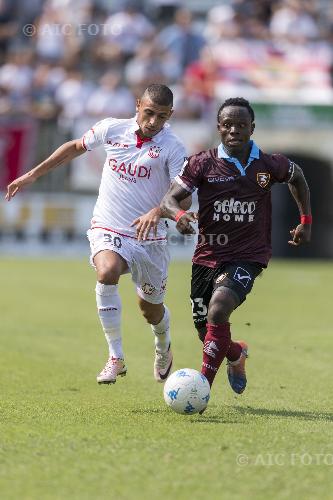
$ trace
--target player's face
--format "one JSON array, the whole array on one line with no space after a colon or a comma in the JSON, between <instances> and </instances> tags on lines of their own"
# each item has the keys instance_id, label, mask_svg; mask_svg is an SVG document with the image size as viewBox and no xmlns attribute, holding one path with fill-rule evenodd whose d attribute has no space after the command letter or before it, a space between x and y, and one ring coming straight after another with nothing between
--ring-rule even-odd
<instances>
[{"instance_id":1,"label":"player's face","mask_svg":"<svg viewBox=\"0 0 333 500\"><path fill-rule=\"evenodd\" d=\"M144 98L137 101L137 122L143 135L146 137L152 137L158 133L163 127L165 123L172 115L173 111L171 106L162 106L155 103L149 98Z\"/></svg>"},{"instance_id":2,"label":"player's face","mask_svg":"<svg viewBox=\"0 0 333 500\"><path fill-rule=\"evenodd\" d=\"M237 106L227 106L220 112L220 120L217 127L220 133L223 146L227 151L230 156L236 156L244 151L248 145L250 138L253 133L255 125L251 118L249 111L246 108Z\"/></svg>"}]
</instances>

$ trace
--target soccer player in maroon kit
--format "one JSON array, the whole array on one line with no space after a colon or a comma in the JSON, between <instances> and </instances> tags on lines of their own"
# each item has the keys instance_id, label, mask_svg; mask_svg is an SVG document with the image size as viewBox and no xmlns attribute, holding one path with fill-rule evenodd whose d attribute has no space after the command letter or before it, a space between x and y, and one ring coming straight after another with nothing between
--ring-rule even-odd
<instances>
[{"instance_id":1,"label":"soccer player in maroon kit","mask_svg":"<svg viewBox=\"0 0 333 500\"><path fill-rule=\"evenodd\" d=\"M231 388L239 394L245 390L246 384L245 362L248 350L246 342L231 340L229 319L232 312L244 301L251 290L255 279L267 265L271 255L271 188L274 183L287 183L300 211L300 224L290 231L291 237L289 244L296 246L310 241L312 223L309 188L300 167L281 154L264 154L250 138L254 131L254 112L248 101L242 98L233 98L225 101L218 110L217 127L221 137L221 144L216 148L202 152L189 158L162 201L162 216L177 221L177 230L183 234L195 234L191 222L198 220L199 236L193 259L191 290L191 298L194 323L203 346L202 372L211 385L224 358L227 358L227 372ZM197 188L199 207L198 214L181 210L179 203Z\"/></svg>"}]
</instances>

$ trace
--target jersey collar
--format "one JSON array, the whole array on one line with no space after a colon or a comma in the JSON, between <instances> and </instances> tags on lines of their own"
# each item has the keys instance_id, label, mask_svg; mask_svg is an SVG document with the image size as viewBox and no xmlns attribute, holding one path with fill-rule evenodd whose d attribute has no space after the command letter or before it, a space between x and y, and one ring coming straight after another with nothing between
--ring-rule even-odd
<instances>
[{"instance_id":1,"label":"jersey collar","mask_svg":"<svg viewBox=\"0 0 333 500\"><path fill-rule=\"evenodd\" d=\"M165 135L166 131L170 126L168 123L165 123L163 127L160 132L159 132L151 138L151 142L152 141L158 144L162 140L164 135ZM139 129L136 119L137 119L137 115L131 119L131 123L129 128L129 132L134 135L137 130Z\"/></svg>"},{"instance_id":2,"label":"jersey collar","mask_svg":"<svg viewBox=\"0 0 333 500\"><path fill-rule=\"evenodd\" d=\"M221 158L225 159L230 162L234 163L237 168L240 172L242 176L246 176L246 170L252 162L255 159L259 159L260 155L260 151L258 147L255 142L251 140L250 142L251 146L251 149L248 161L245 167L242 166L238 159L234 157L230 157L226 151L225 150L222 143L218 146L218 158Z\"/></svg>"}]
</instances>

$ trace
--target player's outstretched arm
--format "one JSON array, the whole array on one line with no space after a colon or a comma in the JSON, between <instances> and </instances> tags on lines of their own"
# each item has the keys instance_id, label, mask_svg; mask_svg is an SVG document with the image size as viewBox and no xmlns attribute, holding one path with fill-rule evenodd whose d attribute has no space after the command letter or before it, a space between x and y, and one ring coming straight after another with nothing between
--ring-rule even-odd
<instances>
[{"instance_id":1,"label":"player's outstretched arm","mask_svg":"<svg viewBox=\"0 0 333 500\"><path fill-rule=\"evenodd\" d=\"M289 244L295 246L299 246L300 244L309 242L311 238L311 226L312 220L310 198L310 191L302 170L298 165L295 165L294 173L288 184L290 191L298 206L301 218L301 223L295 228L290 231L292 239L288 241Z\"/></svg>"},{"instance_id":2,"label":"player's outstretched arm","mask_svg":"<svg viewBox=\"0 0 333 500\"><path fill-rule=\"evenodd\" d=\"M30 185L39 178L55 168L63 165L69 162L86 151L82 145L80 139L76 139L65 143L52 153L48 158L28 172L10 183L7 187L7 192L5 197L8 202L22 187Z\"/></svg>"},{"instance_id":3,"label":"player's outstretched arm","mask_svg":"<svg viewBox=\"0 0 333 500\"><path fill-rule=\"evenodd\" d=\"M160 206L161 210L161 217L168 218L177 222L176 229L182 234L195 234L195 230L190 223L197 221L197 214L192 212L187 212L182 209L182 202L189 198L189 192L182 187L176 182L173 182L171 186L166 194L163 199Z\"/></svg>"}]
</instances>

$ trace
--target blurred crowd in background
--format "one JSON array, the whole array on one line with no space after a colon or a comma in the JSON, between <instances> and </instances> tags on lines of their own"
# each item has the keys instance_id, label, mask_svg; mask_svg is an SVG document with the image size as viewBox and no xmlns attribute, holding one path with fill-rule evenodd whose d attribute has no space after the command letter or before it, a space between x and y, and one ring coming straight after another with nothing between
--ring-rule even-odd
<instances>
[{"instance_id":1,"label":"blurred crowd in background","mask_svg":"<svg viewBox=\"0 0 333 500\"><path fill-rule=\"evenodd\" d=\"M332 70L333 34L333 4L331 0L186 0L24 0L0 0L0 190L5 190L8 183L44 159L63 142L79 137L97 121L108 116L128 118L135 114L135 100L149 83L161 82L171 86L175 96L173 126L191 155L216 143L216 109L228 97L242 96L250 100L256 111L257 134L261 129L260 144L269 149L277 147L303 166L311 185L314 210L323 224L319 239L318 256L333 255L333 240L326 228L331 225L331 168L333 164L331 135L333 100ZM4 240L3 236L46 240L51 233L82 239L99 184L105 154L101 147L86 155L82 155L67 168L54 170L9 204L0 201L0 250ZM285 192L279 191L277 229L297 213L288 203ZM276 255L287 255L287 243L282 250L274 243Z\"/></svg>"},{"instance_id":2,"label":"blurred crowd in background","mask_svg":"<svg viewBox=\"0 0 333 500\"><path fill-rule=\"evenodd\" d=\"M253 101L300 101L304 103L332 103L333 4L329 1L299 0L234 0L217 2L183 2L175 0L124 1L88 0L0 0L0 115L28 114L42 120L57 119L60 126L69 130L74 121L85 115L91 116L93 121L105 116L128 117L133 115L135 99L150 82L162 82L171 86L175 93L175 119L190 119L215 117L216 102L232 95L243 95Z\"/></svg>"}]
</instances>

